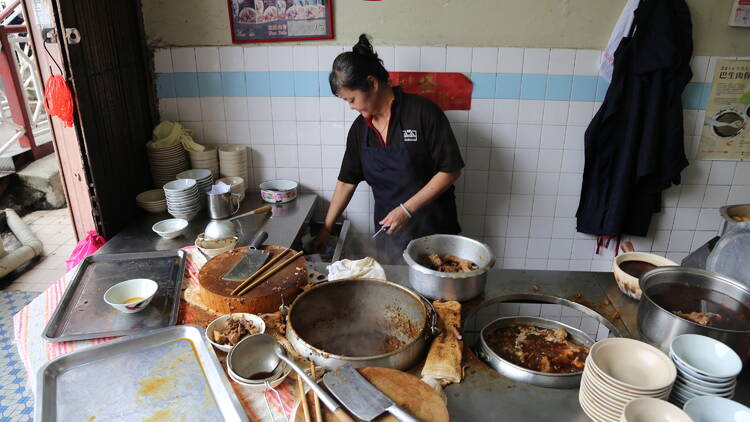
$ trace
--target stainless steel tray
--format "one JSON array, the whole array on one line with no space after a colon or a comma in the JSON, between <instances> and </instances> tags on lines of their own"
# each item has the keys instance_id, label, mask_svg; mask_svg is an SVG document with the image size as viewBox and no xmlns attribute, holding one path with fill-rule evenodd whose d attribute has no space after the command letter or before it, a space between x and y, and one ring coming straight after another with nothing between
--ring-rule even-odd
<instances>
[{"instance_id":1,"label":"stainless steel tray","mask_svg":"<svg viewBox=\"0 0 750 422\"><path fill-rule=\"evenodd\" d=\"M203 338L203 330L197 326L183 325L154 330L144 335L124 338L69 354L48 362L38 370L35 397L35 421L139 421L143 420L176 421L248 421L246 416L212 348Z\"/></svg>"},{"instance_id":2,"label":"stainless steel tray","mask_svg":"<svg viewBox=\"0 0 750 422\"><path fill-rule=\"evenodd\" d=\"M148 330L174 325L178 316L180 293L186 257L185 252L180 250L154 252L92 255L84 259L43 332L42 337L48 341L55 342L127 335ZM148 278L157 282L158 288L156 295L146 309L138 313L128 314L117 311L105 302L103 296L108 288L122 281L134 278Z\"/></svg>"}]
</instances>

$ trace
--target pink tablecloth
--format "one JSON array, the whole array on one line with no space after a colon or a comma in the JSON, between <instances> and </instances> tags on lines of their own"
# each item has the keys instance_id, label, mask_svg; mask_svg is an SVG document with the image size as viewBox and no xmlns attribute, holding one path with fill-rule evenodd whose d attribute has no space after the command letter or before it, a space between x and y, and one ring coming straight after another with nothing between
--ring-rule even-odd
<instances>
[{"instance_id":1,"label":"pink tablecloth","mask_svg":"<svg viewBox=\"0 0 750 422\"><path fill-rule=\"evenodd\" d=\"M112 337L99 339L65 342L47 342L42 339L42 332L64 294L66 287L77 271L77 267L70 271L17 313L14 317L14 336L18 351L26 371L30 388L35 391L36 378L38 369L47 362L60 356L111 341ZM293 415L295 391L292 381L288 380L277 388L280 400L270 390L264 394L273 412L273 419L269 417L263 393L246 392L242 386L235 384L230 380L250 420L257 421L286 420L285 415ZM187 253L184 282L189 286L197 284L197 273L201 266L206 262L205 258L192 247L184 248Z\"/></svg>"}]
</instances>

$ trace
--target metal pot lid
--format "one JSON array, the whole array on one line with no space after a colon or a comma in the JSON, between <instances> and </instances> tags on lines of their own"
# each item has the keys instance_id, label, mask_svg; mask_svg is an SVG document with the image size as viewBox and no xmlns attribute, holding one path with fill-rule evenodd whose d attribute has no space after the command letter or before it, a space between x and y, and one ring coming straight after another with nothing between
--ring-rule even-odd
<instances>
[{"instance_id":1,"label":"metal pot lid","mask_svg":"<svg viewBox=\"0 0 750 422\"><path fill-rule=\"evenodd\" d=\"M750 231L736 230L731 233L721 238L709 255L706 264L706 269L733 278L743 284L746 288L750 288L750 261L747 256L750 256Z\"/></svg>"}]
</instances>

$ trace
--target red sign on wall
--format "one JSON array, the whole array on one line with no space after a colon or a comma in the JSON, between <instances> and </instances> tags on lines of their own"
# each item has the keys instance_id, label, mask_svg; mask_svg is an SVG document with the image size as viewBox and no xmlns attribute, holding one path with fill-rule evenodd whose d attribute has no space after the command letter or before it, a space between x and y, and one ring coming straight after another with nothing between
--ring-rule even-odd
<instances>
[{"instance_id":1,"label":"red sign on wall","mask_svg":"<svg viewBox=\"0 0 750 422\"><path fill-rule=\"evenodd\" d=\"M473 84L466 76L461 73L431 72L390 72L390 81L393 86L401 86L404 92L418 94L430 99L437 104L443 110L467 110L471 108L471 97Z\"/></svg>"}]
</instances>

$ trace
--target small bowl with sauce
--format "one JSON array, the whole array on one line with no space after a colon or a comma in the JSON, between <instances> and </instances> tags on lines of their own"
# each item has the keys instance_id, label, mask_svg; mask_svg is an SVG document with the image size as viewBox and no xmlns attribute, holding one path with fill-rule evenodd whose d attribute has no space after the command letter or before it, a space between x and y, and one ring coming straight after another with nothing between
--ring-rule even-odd
<instances>
[{"instance_id":1,"label":"small bowl with sauce","mask_svg":"<svg viewBox=\"0 0 750 422\"><path fill-rule=\"evenodd\" d=\"M276 387L288 376L292 368L279 359L274 353L268 353L268 348L260 346L264 340L263 334L256 334L244 338L230 350L226 360L229 377L235 382L245 387L250 391L262 392L267 389Z\"/></svg>"},{"instance_id":2,"label":"small bowl with sauce","mask_svg":"<svg viewBox=\"0 0 750 422\"><path fill-rule=\"evenodd\" d=\"M117 310L124 313L135 313L145 309L153 298L158 289L158 284L154 281L150 279L131 279L119 283L111 287L104 293L104 301Z\"/></svg>"},{"instance_id":3,"label":"small bowl with sauce","mask_svg":"<svg viewBox=\"0 0 750 422\"><path fill-rule=\"evenodd\" d=\"M613 263L613 271L614 277L621 292L627 296L636 300L640 300L642 293L639 284L639 278L647 272L657 267L664 266L677 266L678 264L664 257L650 253L638 252L626 252L616 257Z\"/></svg>"}]
</instances>

